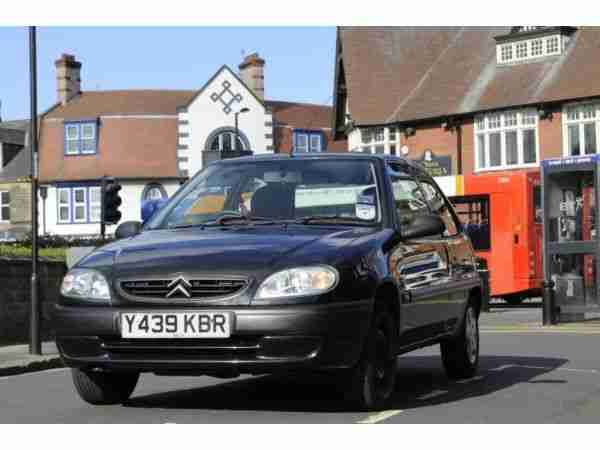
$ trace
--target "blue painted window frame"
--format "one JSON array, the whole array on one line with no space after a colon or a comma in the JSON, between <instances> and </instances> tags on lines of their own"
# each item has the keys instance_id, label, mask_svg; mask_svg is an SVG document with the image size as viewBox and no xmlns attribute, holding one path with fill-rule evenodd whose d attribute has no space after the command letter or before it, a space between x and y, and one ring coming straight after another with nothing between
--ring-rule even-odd
<instances>
[{"instance_id":1,"label":"blue painted window frame","mask_svg":"<svg viewBox=\"0 0 600 450\"><path fill-rule=\"evenodd\" d=\"M64 156L70 156L93 155L97 154L98 132L98 124L97 120L81 120L77 121L64 121ZM83 142L86 140L92 140L92 139L83 139L83 133L82 131L85 126L91 126L93 127L93 150L83 150ZM71 128L77 128L77 137L74 139L68 139L68 130ZM72 141L76 142L76 151L68 151L68 142Z\"/></svg>"},{"instance_id":2,"label":"blue painted window frame","mask_svg":"<svg viewBox=\"0 0 600 450\"><path fill-rule=\"evenodd\" d=\"M56 186L57 214L57 223L61 225L64 224L100 224L100 218L97 220L91 220L91 211L92 205L91 201L93 188L100 189L100 185L96 184L61 184ZM84 200L83 204L85 209L85 216L83 220L75 220L75 192L78 190L84 190ZM69 216L67 220L61 220L60 212L61 206L64 207L67 205L69 212ZM68 204L61 204L60 201L60 196L61 190L68 190ZM96 202L99 207L100 203Z\"/></svg>"},{"instance_id":3,"label":"blue painted window frame","mask_svg":"<svg viewBox=\"0 0 600 450\"><path fill-rule=\"evenodd\" d=\"M325 142L325 138L323 132L320 130L298 129L294 129L293 134L293 152L302 153L317 153L326 151ZM306 140L306 151L299 151L299 139L303 136ZM318 146L313 144L313 138L318 138Z\"/></svg>"}]
</instances>

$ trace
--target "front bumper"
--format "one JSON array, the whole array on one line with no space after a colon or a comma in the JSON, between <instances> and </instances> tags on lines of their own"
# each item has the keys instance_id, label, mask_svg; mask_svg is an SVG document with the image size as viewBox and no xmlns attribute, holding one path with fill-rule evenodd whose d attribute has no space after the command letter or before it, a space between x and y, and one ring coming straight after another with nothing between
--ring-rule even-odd
<instances>
[{"instance_id":1,"label":"front bumper","mask_svg":"<svg viewBox=\"0 0 600 450\"><path fill-rule=\"evenodd\" d=\"M56 305L54 321L57 345L66 366L88 369L113 370L132 370L165 374L204 374L220 376L234 376L244 373L256 374L301 369L319 370L352 367L358 360L370 324L373 301L363 301L324 305L302 305L267 307L201 308L207 311L231 311L235 317L231 338L225 339L122 339L120 335L120 312L148 311L144 308L118 308ZM196 311L187 307L185 311Z\"/></svg>"}]
</instances>

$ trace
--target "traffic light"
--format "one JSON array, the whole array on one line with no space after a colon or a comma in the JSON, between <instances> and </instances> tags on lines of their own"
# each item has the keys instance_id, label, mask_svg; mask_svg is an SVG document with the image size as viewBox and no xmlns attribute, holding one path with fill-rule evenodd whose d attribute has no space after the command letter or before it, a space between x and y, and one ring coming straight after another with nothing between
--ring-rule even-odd
<instances>
[{"instance_id":1,"label":"traffic light","mask_svg":"<svg viewBox=\"0 0 600 450\"><path fill-rule=\"evenodd\" d=\"M119 207L122 203L122 200L118 192L122 189L121 185L116 182L114 178L108 178L104 177L102 180L102 215L101 219L103 231L106 224L115 224L119 222L122 216L121 212L119 211Z\"/></svg>"}]
</instances>

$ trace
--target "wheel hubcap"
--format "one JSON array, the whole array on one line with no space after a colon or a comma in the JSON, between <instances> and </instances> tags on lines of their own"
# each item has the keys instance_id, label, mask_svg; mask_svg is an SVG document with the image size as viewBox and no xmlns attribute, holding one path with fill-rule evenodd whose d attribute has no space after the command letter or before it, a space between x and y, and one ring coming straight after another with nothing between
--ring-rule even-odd
<instances>
[{"instance_id":1,"label":"wheel hubcap","mask_svg":"<svg viewBox=\"0 0 600 450\"><path fill-rule=\"evenodd\" d=\"M467 350L467 354L470 362L474 364L476 360L478 351L478 334L477 319L473 308L469 307L467 311L466 318L465 329Z\"/></svg>"}]
</instances>

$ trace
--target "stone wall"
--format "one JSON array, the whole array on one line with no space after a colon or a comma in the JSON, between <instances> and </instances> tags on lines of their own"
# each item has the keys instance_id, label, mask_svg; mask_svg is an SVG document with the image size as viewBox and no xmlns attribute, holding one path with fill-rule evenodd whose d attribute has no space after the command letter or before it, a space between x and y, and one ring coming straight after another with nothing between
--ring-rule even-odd
<instances>
[{"instance_id":1,"label":"stone wall","mask_svg":"<svg viewBox=\"0 0 600 450\"><path fill-rule=\"evenodd\" d=\"M0 343L26 343L29 338L31 260L25 259L10 259L0 257ZM53 335L51 328L51 317L53 306L58 300L61 280L67 270L64 262L51 262L41 261L38 266L39 270L42 335L43 340L52 339Z\"/></svg>"}]
</instances>

